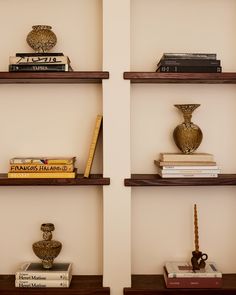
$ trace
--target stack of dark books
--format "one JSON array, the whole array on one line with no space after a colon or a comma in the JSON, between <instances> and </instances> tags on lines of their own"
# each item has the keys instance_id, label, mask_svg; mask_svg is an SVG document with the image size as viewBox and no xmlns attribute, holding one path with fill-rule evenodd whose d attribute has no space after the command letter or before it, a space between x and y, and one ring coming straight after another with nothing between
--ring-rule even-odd
<instances>
[{"instance_id":1,"label":"stack of dark books","mask_svg":"<svg viewBox=\"0 0 236 295\"><path fill-rule=\"evenodd\" d=\"M9 72L59 72L72 71L72 68L70 63L70 59L62 53L16 53L16 55L14 56L10 56L9 61Z\"/></svg>"},{"instance_id":2,"label":"stack of dark books","mask_svg":"<svg viewBox=\"0 0 236 295\"><path fill-rule=\"evenodd\" d=\"M174 73L172 72L193 73L218 73L222 72L221 61L217 57L215 53L164 53L162 57L158 63L156 72L167 72Z\"/></svg>"}]
</instances>

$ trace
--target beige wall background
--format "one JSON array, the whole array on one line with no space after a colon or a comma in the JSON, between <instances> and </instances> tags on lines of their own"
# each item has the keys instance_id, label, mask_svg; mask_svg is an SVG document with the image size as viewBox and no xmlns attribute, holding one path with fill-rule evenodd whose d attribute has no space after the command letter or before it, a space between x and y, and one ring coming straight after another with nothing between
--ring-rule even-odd
<instances>
[{"instance_id":1,"label":"beige wall background","mask_svg":"<svg viewBox=\"0 0 236 295\"><path fill-rule=\"evenodd\" d=\"M111 177L111 186L103 188L93 187L0 187L0 214L1 230L0 273L14 273L18 264L24 261L37 259L31 249L32 243L41 239L40 224L44 222L53 222L56 227L54 238L63 242L63 249L57 261L73 261L74 274L104 274L104 284L110 286L113 294L122 294L122 288L130 283L130 273L162 273L163 263L167 260L189 260L193 249L193 204L197 202L199 214L200 249L208 254L211 261L215 261L223 272L235 272L234 260L236 243L235 232L235 187L164 187L128 188L123 186L123 179L131 173L155 173L154 159L158 158L160 152L177 152L172 136L173 128L183 121L182 116L173 105L179 103L198 103L202 105L193 113L193 122L202 128L204 139L198 151L213 153L223 173L234 173L236 162L234 155L236 146L235 128L236 90L234 85L132 84L122 78L123 71L155 71L157 63L163 52L215 52L222 61L223 71L235 71L236 65L235 17L236 5L235 0L174 0L85 0L40 0L0 0L1 48L0 71L8 71L8 57L18 52L30 51L25 39L33 24L50 24L59 39L54 51L62 52L70 57L74 70L109 70L110 78L103 86L90 84L70 85L1 85L0 131L1 137L0 172L7 172L10 158L15 156L60 155L76 155L79 173L84 171L95 119L98 113L104 113L104 131L97 150L92 172L104 172L105 176Z\"/></svg>"}]
</instances>

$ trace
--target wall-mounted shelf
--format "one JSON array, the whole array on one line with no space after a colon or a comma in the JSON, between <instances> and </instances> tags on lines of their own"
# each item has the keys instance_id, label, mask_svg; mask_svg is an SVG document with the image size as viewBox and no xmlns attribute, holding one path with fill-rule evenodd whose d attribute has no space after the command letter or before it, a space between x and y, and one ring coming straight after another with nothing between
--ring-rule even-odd
<instances>
[{"instance_id":1,"label":"wall-mounted shelf","mask_svg":"<svg viewBox=\"0 0 236 295\"><path fill-rule=\"evenodd\" d=\"M218 177L214 178L161 178L159 175L155 174L133 174L132 173L131 178L126 178L124 181L125 186L207 186L232 185L236 185L236 174L220 174Z\"/></svg>"},{"instance_id":2,"label":"wall-mounted shelf","mask_svg":"<svg viewBox=\"0 0 236 295\"><path fill-rule=\"evenodd\" d=\"M26 295L30 294L37 295L55 295L53 294L60 295L110 295L110 287L102 287L102 276L93 275L73 276L70 287L68 288L18 288L14 287L15 275L0 275L0 295L20 295L18 294Z\"/></svg>"},{"instance_id":3,"label":"wall-mounted shelf","mask_svg":"<svg viewBox=\"0 0 236 295\"><path fill-rule=\"evenodd\" d=\"M109 185L110 183L110 178L104 178L102 174L91 174L88 178L84 178L82 174L78 174L76 178L41 178L43 179L37 178L8 178L6 174L1 173L0 176L0 186L41 186L45 185L56 186L71 186L76 185L80 186L85 185L83 186L94 185Z\"/></svg>"},{"instance_id":4,"label":"wall-mounted shelf","mask_svg":"<svg viewBox=\"0 0 236 295\"><path fill-rule=\"evenodd\" d=\"M23 83L36 84L44 84L57 83L64 84L69 83L67 84L86 83L102 83L102 79L109 79L109 72L99 71L73 71L71 72L0 72L0 84L13 84L20 83L25 84Z\"/></svg>"},{"instance_id":5,"label":"wall-mounted shelf","mask_svg":"<svg viewBox=\"0 0 236 295\"><path fill-rule=\"evenodd\" d=\"M132 288L124 288L124 295L162 295L166 294L175 295L188 295L192 294L197 295L236 295L236 274L224 274L223 277L223 287L219 289L166 289L163 275L132 275Z\"/></svg>"},{"instance_id":6,"label":"wall-mounted shelf","mask_svg":"<svg viewBox=\"0 0 236 295\"><path fill-rule=\"evenodd\" d=\"M195 83L218 84L236 84L236 72L214 73L168 73L146 72L124 72L123 79L129 80L133 83Z\"/></svg>"}]
</instances>

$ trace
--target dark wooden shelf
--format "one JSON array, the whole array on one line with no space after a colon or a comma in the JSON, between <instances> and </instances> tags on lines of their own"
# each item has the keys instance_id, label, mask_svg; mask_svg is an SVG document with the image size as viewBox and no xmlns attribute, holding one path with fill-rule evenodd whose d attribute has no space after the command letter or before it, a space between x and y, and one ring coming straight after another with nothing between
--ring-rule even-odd
<instances>
[{"instance_id":1,"label":"dark wooden shelf","mask_svg":"<svg viewBox=\"0 0 236 295\"><path fill-rule=\"evenodd\" d=\"M224 274L223 277L223 287L219 289L166 289L164 279L162 275L132 275L132 287L124 288L124 295L162 295L166 294L177 295L188 295L192 294L197 295L236 295L236 274Z\"/></svg>"},{"instance_id":2,"label":"dark wooden shelf","mask_svg":"<svg viewBox=\"0 0 236 295\"><path fill-rule=\"evenodd\" d=\"M18 288L14 287L14 282L15 278L14 275L0 275L0 295L16 295L20 294L24 295L28 294L39 295L79 295L110 295L110 287L102 287L102 276L89 275L79 276L73 276L70 287L68 288Z\"/></svg>"},{"instance_id":3,"label":"dark wooden shelf","mask_svg":"<svg viewBox=\"0 0 236 295\"><path fill-rule=\"evenodd\" d=\"M12 84L21 83L40 84L61 83L59 84L82 83L102 83L102 79L109 79L109 72L99 71L73 71L71 72L0 72L0 84Z\"/></svg>"},{"instance_id":4,"label":"dark wooden shelf","mask_svg":"<svg viewBox=\"0 0 236 295\"><path fill-rule=\"evenodd\" d=\"M195 83L218 84L236 84L236 72L214 73L168 73L146 72L124 72L123 78L129 80L133 83Z\"/></svg>"},{"instance_id":5,"label":"dark wooden shelf","mask_svg":"<svg viewBox=\"0 0 236 295\"><path fill-rule=\"evenodd\" d=\"M133 174L132 173L131 178L126 178L124 181L125 186L208 186L213 185L211 186L226 185L236 185L236 174L221 174L216 178L161 178L159 175L155 174Z\"/></svg>"},{"instance_id":6,"label":"dark wooden shelf","mask_svg":"<svg viewBox=\"0 0 236 295\"><path fill-rule=\"evenodd\" d=\"M61 186L86 185L84 186L91 185L109 185L110 183L110 178L104 178L102 174L91 174L89 178L84 178L82 174L78 174L76 178L47 178L49 179L43 178L44 179L36 178L8 178L6 174L1 173L0 176L0 186L41 186L46 185L57 186Z\"/></svg>"}]
</instances>

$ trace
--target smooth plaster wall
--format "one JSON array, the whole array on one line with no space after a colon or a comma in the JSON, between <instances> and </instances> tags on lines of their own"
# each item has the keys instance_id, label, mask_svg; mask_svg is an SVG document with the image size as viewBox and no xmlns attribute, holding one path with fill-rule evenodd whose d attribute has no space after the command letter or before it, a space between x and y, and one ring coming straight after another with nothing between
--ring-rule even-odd
<instances>
[{"instance_id":1,"label":"smooth plaster wall","mask_svg":"<svg viewBox=\"0 0 236 295\"><path fill-rule=\"evenodd\" d=\"M73 261L74 274L102 274L102 187L94 187L0 187L0 194L1 205L0 210L1 236L0 273L14 273L19 263L30 260L38 260L31 248L32 243L43 238L39 226L44 222L51 222L55 224L54 238L62 242L64 248L56 261ZM98 84L76 84L8 85L2 84L0 98L0 131L1 137L0 172L6 172L9 166L8 162L11 157L18 156L55 156L60 155L77 157L77 165L79 173L84 172L96 117L102 110L102 86ZM102 2L98 0L49 0L24 0L20 1L8 0L0 0L0 24L1 40L0 49L1 53L0 66L1 71L8 71L9 56L19 52L29 52L34 51L26 44L26 37L34 24L47 24L52 26L53 30L57 36L58 42L52 51L61 52L69 56L73 69L83 71L102 70ZM102 137L101 136L91 172L102 172Z\"/></svg>"},{"instance_id":2,"label":"smooth plaster wall","mask_svg":"<svg viewBox=\"0 0 236 295\"><path fill-rule=\"evenodd\" d=\"M162 273L162 266L166 260L189 260L194 246L193 223L193 203L198 204L199 220L200 249L208 254L211 261L215 261L223 272L236 272L235 255L236 238L234 232L236 223L235 216L235 207L236 203L234 187L211 187L166 187L132 188L132 273ZM236 85L178 84L156 84L150 85L132 84L131 89L131 169L133 173L156 173L156 168L153 161L158 158L160 152L178 152L172 137L173 129L184 120L181 114L173 104L190 103L200 103L200 107L194 111L192 120L195 124L199 125L203 132L203 140L198 151L213 153L217 162L223 173L234 173L236 162L235 156L236 140L235 132L236 118L235 114L236 106ZM214 52L221 59L224 72L236 71L236 41L235 34L236 20L235 16L236 2L232 0L223 1L219 0L190 1L184 0L132 0L131 5L131 71L156 71L156 65L164 52Z\"/></svg>"}]
</instances>

